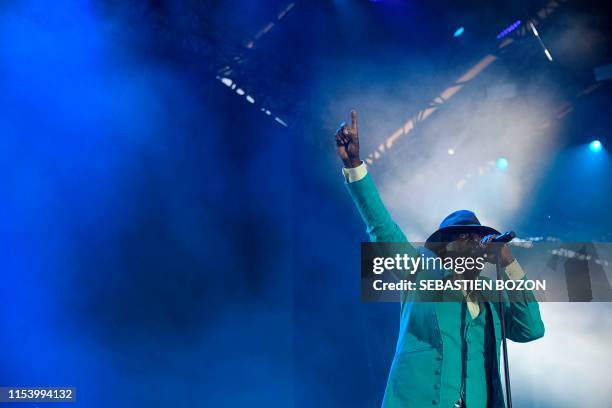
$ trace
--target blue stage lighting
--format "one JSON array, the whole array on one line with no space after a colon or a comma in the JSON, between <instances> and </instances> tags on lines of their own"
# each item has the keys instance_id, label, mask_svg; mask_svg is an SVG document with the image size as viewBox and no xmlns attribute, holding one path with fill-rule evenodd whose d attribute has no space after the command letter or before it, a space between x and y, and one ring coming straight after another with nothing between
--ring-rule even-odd
<instances>
[{"instance_id":1,"label":"blue stage lighting","mask_svg":"<svg viewBox=\"0 0 612 408\"><path fill-rule=\"evenodd\" d=\"M498 158L496 162L496 165L499 169L504 170L508 167L509 164L507 159L502 157L500 158Z\"/></svg>"},{"instance_id":2,"label":"blue stage lighting","mask_svg":"<svg viewBox=\"0 0 612 408\"><path fill-rule=\"evenodd\" d=\"M507 27L496 36L496 37L498 40L503 38L512 32L521 24L521 20L518 20L516 21Z\"/></svg>"},{"instance_id":3,"label":"blue stage lighting","mask_svg":"<svg viewBox=\"0 0 612 408\"><path fill-rule=\"evenodd\" d=\"M458 37L463 34L464 30L465 30L464 27L460 27L458 28L457 28L453 35L454 37Z\"/></svg>"},{"instance_id":4,"label":"blue stage lighting","mask_svg":"<svg viewBox=\"0 0 612 408\"><path fill-rule=\"evenodd\" d=\"M602 149L602 145L600 141L599 140L595 140L590 143L589 144L589 150L594 153L597 153L601 151Z\"/></svg>"}]
</instances>

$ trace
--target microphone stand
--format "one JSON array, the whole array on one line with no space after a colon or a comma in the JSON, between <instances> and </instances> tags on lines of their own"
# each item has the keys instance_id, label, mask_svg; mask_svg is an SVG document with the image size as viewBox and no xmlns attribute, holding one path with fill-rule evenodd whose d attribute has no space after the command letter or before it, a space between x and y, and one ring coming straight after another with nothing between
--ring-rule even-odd
<instances>
[{"instance_id":1,"label":"microphone stand","mask_svg":"<svg viewBox=\"0 0 612 408\"><path fill-rule=\"evenodd\" d=\"M507 408L512 408L512 403L509 371L507 349L505 317L505 303L502 295L503 291L499 291L498 296L500 312L501 330L503 354L505 384L506 393ZM502 246L500 245L497 255L496 262L496 271L498 280L502 280L501 273L501 250Z\"/></svg>"}]
</instances>

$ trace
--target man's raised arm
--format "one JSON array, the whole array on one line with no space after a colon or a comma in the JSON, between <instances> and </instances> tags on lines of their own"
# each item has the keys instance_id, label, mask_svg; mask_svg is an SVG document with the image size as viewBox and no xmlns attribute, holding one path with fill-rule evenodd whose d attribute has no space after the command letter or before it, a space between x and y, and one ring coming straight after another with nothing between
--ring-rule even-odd
<instances>
[{"instance_id":1,"label":"man's raised arm","mask_svg":"<svg viewBox=\"0 0 612 408\"><path fill-rule=\"evenodd\" d=\"M335 136L338 154L344 165L342 171L345 178L347 188L366 226L366 230L372 242L407 242L405 235L392 219L385 207L371 178L368 173L364 162L359 157L359 139L357 121L357 113L353 110L351 114L351 126L342 123Z\"/></svg>"}]
</instances>

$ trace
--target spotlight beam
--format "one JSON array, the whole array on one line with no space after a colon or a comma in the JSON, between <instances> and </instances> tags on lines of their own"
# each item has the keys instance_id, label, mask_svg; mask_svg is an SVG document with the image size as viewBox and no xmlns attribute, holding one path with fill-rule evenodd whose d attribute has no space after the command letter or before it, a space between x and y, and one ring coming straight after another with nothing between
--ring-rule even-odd
<instances>
[{"instance_id":1,"label":"spotlight beam","mask_svg":"<svg viewBox=\"0 0 612 408\"><path fill-rule=\"evenodd\" d=\"M403 125L389 136L373 151L369 153L365 161L370 165L381 158L395 143L398 139L410 133L414 128L417 123L426 119L437 110L440 105L448 100L455 94L460 91L464 83L479 75L482 71L485 68L498 58L493 55L487 55L451 86L444 90L440 95L430 102L428 107L424 108L415 115L407 120ZM560 6L555 0L551 0L546 6L536 13L542 20L548 17ZM498 50L501 50L513 42L512 38L506 38L498 45ZM549 51L543 46L546 56L552 62L552 57ZM521 36L525 36L527 27L525 31L516 33ZM533 25L533 18L530 22L531 27L536 32L534 24ZM543 44L538 34L536 37Z\"/></svg>"},{"instance_id":2,"label":"spotlight beam","mask_svg":"<svg viewBox=\"0 0 612 408\"><path fill-rule=\"evenodd\" d=\"M535 37L538 41L544 52L549 61L553 61L552 57L549 51L546 47L544 43L534 25L531 21L530 26Z\"/></svg>"}]
</instances>

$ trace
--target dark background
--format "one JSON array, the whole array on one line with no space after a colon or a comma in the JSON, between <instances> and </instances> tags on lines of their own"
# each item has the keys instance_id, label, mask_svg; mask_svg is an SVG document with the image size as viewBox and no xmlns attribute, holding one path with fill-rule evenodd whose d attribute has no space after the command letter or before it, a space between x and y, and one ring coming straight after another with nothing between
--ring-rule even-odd
<instances>
[{"instance_id":1,"label":"dark background","mask_svg":"<svg viewBox=\"0 0 612 408\"><path fill-rule=\"evenodd\" d=\"M424 176L431 186L450 176L444 161L425 161L430 138L448 125L466 138L483 123L473 118L545 104L549 133L556 135L538 182L527 189L522 207L505 209L499 219L526 236L554 236L566 240L609 241L610 166L605 149L600 156L588 156L585 147L594 137L610 145L610 82L596 82L592 68L610 63L610 13L600 2L558 2L551 13L537 14L551 5L543 1L496 2L320 1L132 1L49 2L7 1L0 8L0 145L1 187L0 386L76 386L80 407L294 406L299 407L378 406L381 400L396 341L399 310L397 304L364 304L359 299L359 243L368 238L345 190L331 136L352 107L359 110L364 157L488 53L500 59L404 139L371 166L372 174L411 240L421 239L445 215L440 208L428 209L425 193L399 185L399 191L414 191L410 205L421 203L419 218L402 207L407 200L392 187L394 180L416 177L414 165L427 170ZM514 43L501 51L495 36L513 21L536 17L556 61L550 65L530 32L515 33ZM527 387L516 387L517 406L549 407L544 394ZM487 89L506 80L517 84L517 94L503 104L486 98ZM541 161L523 148L537 133L520 140L512 133L498 136L529 160L522 164ZM476 155L487 151L493 159L499 156L497 149L465 149L466 172ZM254 104L235 92L238 87L254 97ZM592 341L599 342L610 332L602 330ZM225 86L220 79L229 77L237 87ZM504 127L519 126L512 115ZM456 39L453 34L461 25L466 31ZM426 220L412 231L413 219ZM457 192L448 198L463 204Z\"/></svg>"}]
</instances>

